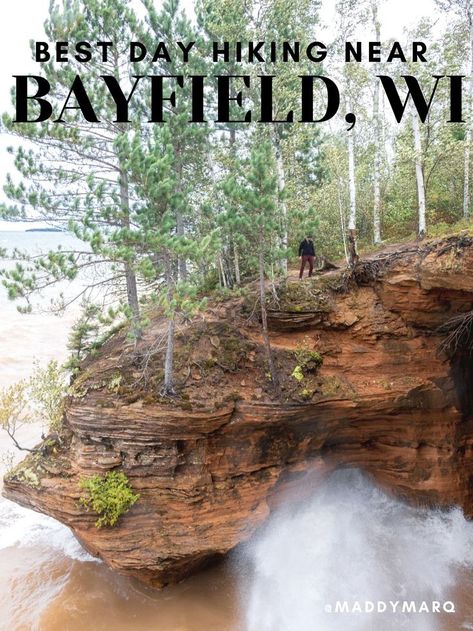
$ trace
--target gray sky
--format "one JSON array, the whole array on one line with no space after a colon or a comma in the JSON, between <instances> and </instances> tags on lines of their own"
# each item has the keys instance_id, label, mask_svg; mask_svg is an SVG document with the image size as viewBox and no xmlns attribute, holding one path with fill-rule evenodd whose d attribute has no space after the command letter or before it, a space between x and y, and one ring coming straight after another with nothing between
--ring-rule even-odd
<instances>
[{"instance_id":1,"label":"gray sky","mask_svg":"<svg viewBox=\"0 0 473 631\"><path fill-rule=\"evenodd\" d=\"M32 61L29 46L29 40L44 40L43 24L48 14L49 0L3 0L0 12L0 58L2 62L0 66L0 111L11 111L10 91L14 81L11 75L34 73L38 66ZM382 39L397 38L402 39L403 29L412 27L422 16L436 17L434 0L380 0L380 19L382 27ZM321 41L328 44L333 31L335 0L323 0L322 19L324 25L316 37ZM0 135L0 182L2 186L7 172L15 173L11 158L5 151L11 140L4 135ZM20 224L12 225L0 221L0 229L22 229ZM193 0L186 0L182 3L190 8L193 4ZM158 5L161 0L155 0ZM447 19L442 15L442 20ZM0 193L0 198L5 197Z\"/></svg>"}]
</instances>

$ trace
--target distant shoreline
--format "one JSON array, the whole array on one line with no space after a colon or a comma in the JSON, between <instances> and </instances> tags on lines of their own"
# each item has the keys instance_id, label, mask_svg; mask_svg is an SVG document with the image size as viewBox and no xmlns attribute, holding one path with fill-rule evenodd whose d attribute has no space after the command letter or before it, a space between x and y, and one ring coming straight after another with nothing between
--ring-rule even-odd
<instances>
[{"instance_id":1,"label":"distant shoreline","mask_svg":"<svg viewBox=\"0 0 473 631\"><path fill-rule=\"evenodd\" d=\"M58 228L29 228L31 229L26 229L25 232L62 232L64 231Z\"/></svg>"}]
</instances>

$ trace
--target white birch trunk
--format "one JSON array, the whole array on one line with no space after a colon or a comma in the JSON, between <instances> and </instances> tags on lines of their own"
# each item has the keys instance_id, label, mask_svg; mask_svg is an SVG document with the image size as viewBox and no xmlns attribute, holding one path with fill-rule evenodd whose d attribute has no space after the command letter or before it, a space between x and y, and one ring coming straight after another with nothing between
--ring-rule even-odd
<instances>
[{"instance_id":1,"label":"white birch trunk","mask_svg":"<svg viewBox=\"0 0 473 631\"><path fill-rule=\"evenodd\" d=\"M467 129L465 137L464 162L464 178L463 201L463 214L464 218L469 218L470 199L469 176L470 155L471 139L471 130Z\"/></svg>"},{"instance_id":2,"label":"white birch trunk","mask_svg":"<svg viewBox=\"0 0 473 631\"><path fill-rule=\"evenodd\" d=\"M174 343L175 321L175 316L174 314L168 318L168 325L165 360L164 375L164 384L162 392L163 396L170 396L175 395L173 377L173 359Z\"/></svg>"},{"instance_id":3,"label":"white birch trunk","mask_svg":"<svg viewBox=\"0 0 473 631\"><path fill-rule=\"evenodd\" d=\"M356 218L357 214L356 199L356 184L355 161L354 150L355 152L354 133L353 128L347 132L348 156L349 197L348 239L349 266L353 268L356 266L358 260L356 238ZM350 99L346 98L347 112L351 111ZM345 89L348 91L348 81Z\"/></svg>"},{"instance_id":4,"label":"white birch trunk","mask_svg":"<svg viewBox=\"0 0 473 631\"><path fill-rule=\"evenodd\" d=\"M417 188L418 206L418 236L421 240L425 236L426 228L426 210L425 187L424 176L422 164L422 152L421 139L418 115L414 107L411 111L412 117L412 125L414 138L415 160L415 167Z\"/></svg>"},{"instance_id":5,"label":"white birch trunk","mask_svg":"<svg viewBox=\"0 0 473 631\"><path fill-rule=\"evenodd\" d=\"M350 206L348 226L348 230L356 231L356 190L355 167L354 142L353 128L347 133L348 137L347 139L348 145L348 164L349 186L349 196ZM351 111L349 108L347 111Z\"/></svg>"},{"instance_id":6,"label":"white birch trunk","mask_svg":"<svg viewBox=\"0 0 473 631\"><path fill-rule=\"evenodd\" d=\"M278 192L280 196L284 194L285 184L285 172L280 143L280 140L277 132L275 129L274 134L275 155L276 159L277 177ZM280 245L283 250L287 252L288 240L287 211L287 206L285 201L282 197L279 202L279 206L281 214L281 238ZM282 270L284 274L287 274L287 256L284 256L280 264Z\"/></svg>"},{"instance_id":7,"label":"white birch trunk","mask_svg":"<svg viewBox=\"0 0 473 631\"><path fill-rule=\"evenodd\" d=\"M473 16L470 10L469 15L470 49L470 72L468 92L468 112L466 124L466 129L464 155L464 179L463 202L463 214L464 218L468 218L470 214L470 160L472 133L471 129L473 104Z\"/></svg>"},{"instance_id":8,"label":"white birch trunk","mask_svg":"<svg viewBox=\"0 0 473 631\"><path fill-rule=\"evenodd\" d=\"M381 240L380 205L381 201L380 188L381 152L381 132L379 105L380 97L380 92L379 79L376 77L374 89L373 120L374 124L375 140L374 173L373 223L374 239L374 244L379 244ZM375 41L380 41L380 26L378 18L377 5L377 0L372 3L373 18L375 29ZM376 64L376 75L379 75L379 64Z\"/></svg>"}]
</instances>

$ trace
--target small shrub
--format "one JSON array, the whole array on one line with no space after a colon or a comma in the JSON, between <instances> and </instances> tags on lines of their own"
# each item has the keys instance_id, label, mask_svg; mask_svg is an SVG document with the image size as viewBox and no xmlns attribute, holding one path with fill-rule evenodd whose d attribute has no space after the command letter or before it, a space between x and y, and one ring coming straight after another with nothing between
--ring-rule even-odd
<instances>
[{"instance_id":1,"label":"small shrub","mask_svg":"<svg viewBox=\"0 0 473 631\"><path fill-rule=\"evenodd\" d=\"M87 491L87 496L81 496L79 501L87 510L91 510L99 515L99 519L94 523L98 529L104 526L114 527L121 515L127 512L131 507L139 498L139 494L134 494L127 477L123 472L115 471L111 471L102 476L100 475L95 475L89 478L81 479L79 483L80 488Z\"/></svg>"},{"instance_id":2,"label":"small shrub","mask_svg":"<svg viewBox=\"0 0 473 631\"><path fill-rule=\"evenodd\" d=\"M322 364L323 363L323 359L319 352L309 349L307 345L309 343L305 339L305 345L299 345L294 352L295 357L297 361L297 364L292 373L291 376L299 382L302 382L307 373L315 373Z\"/></svg>"},{"instance_id":3,"label":"small shrub","mask_svg":"<svg viewBox=\"0 0 473 631\"><path fill-rule=\"evenodd\" d=\"M112 377L107 386L109 391L114 393L118 393L122 382L122 375L119 373L115 373Z\"/></svg>"},{"instance_id":4,"label":"small shrub","mask_svg":"<svg viewBox=\"0 0 473 631\"><path fill-rule=\"evenodd\" d=\"M64 413L64 405L66 392L65 373L64 368L59 365L57 361L52 360L45 367L41 367L37 362L34 365L34 371L29 381L30 397L33 402L37 417L53 431L59 431L61 427Z\"/></svg>"},{"instance_id":5,"label":"small shrub","mask_svg":"<svg viewBox=\"0 0 473 631\"><path fill-rule=\"evenodd\" d=\"M299 366L304 370L311 372L316 370L323 364L323 359L320 353L316 351L311 350L305 347L299 346L295 351L295 356Z\"/></svg>"},{"instance_id":6,"label":"small shrub","mask_svg":"<svg viewBox=\"0 0 473 631\"><path fill-rule=\"evenodd\" d=\"M34 452L38 449L29 449L19 444L17 435L23 426L40 421L52 431L61 432L64 411L64 402L67 391L65 380L66 376L62 367L55 361L50 361L45 367L41 367L38 363L34 363L34 371L29 379L24 379L7 387L0 389L0 429L5 431L18 449Z\"/></svg>"},{"instance_id":7,"label":"small shrub","mask_svg":"<svg viewBox=\"0 0 473 631\"><path fill-rule=\"evenodd\" d=\"M299 365L297 365L291 374L291 376L295 379L300 382L304 379L304 374L301 366Z\"/></svg>"},{"instance_id":8,"label":"small shrub","mask_svg":"<svg viewBox=\"0 0 473 631\"><path fill-rule=\"evenodd\" d=\"M35 472L30 469L26 468L19 471L16 477L29 486L35 488L39 487L40 484L38 476Z\"/></svg>"},{"instance_id":9,"label":"small shrub","mask_svg":"<svg viewBox=\"0 0 473 631\"><path fill-rule=\"evenodd\" d=\"M309 388L303 388L299 393L300 397L304 400L311 400L314 394L314 390Z\"/></svg>"}]
</instances>

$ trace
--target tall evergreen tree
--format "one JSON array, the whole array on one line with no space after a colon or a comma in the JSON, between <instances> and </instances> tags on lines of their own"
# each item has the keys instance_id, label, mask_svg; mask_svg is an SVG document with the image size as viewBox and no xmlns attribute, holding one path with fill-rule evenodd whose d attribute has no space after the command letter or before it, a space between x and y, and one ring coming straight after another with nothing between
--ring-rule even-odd
<instances>
[{"instance_id":1,"label":"tall evergreen tree","mask_svg":"<svg viewBox=\"0 0 473 631\"><path fill-rule=\"evenodd\" d=\"M126 126L114 122L115 105L100 75L109 75L123 84L131 85L133 71L128 62L128 43L134 39L136 17L125 0L66 0L62 8L52 2L45 32L49 41L68 41L70 46L81 41L113 41L114 46L106 61L95 56L86 65L71 57L67 64L51 60L42 64L42 74L52 86L47 99L52 103L57 122L19 124L6 114L2 121L10 133L25 143L14 150L15 164L24 181L17 185L10 176L4 189L13 204L1 207L2 219L44 220L67 228L84 243L84 247L67 251L61 250L33 258L24 253L17 252L13 255L21 261L13 271L3 271L4 281L12 297L28 297L33 292L61 280L75 278L80 271L89 268L109 269L109 274L93 285L117 284L117 279L122 278L126 297L124 311L132 320L135 337L139 338L141 327L136 272L136 253L131 244L133 191L118 148L121 137L127 134ZM93 112L96 122L88 121L78 108L71 90L79 74L89 93L94 95ZM35 115L30 107L30 121Z\"/></svg>"},{"instance_id":2,"label":"tall evergreen tree","mask_svg":"<svg viewBox=\"0 0 473 631\"><path fill-rule=\"evenodd\" d=\"M209 129L207 124L191 123L189 113L192 109L192 93L188 75L205 75L205 63L198 50L194 50L186 63L176 52L176 42L186 43L199 39L185 14L180 10L178 0L165 0L159 13L151 1L143 0L146 10L146 24L140 33L140 40L151 50L155 41L162 41L172 53L170 59L164 58L153 66L153 73L166 77L169 92L175 94L175 99L169 105L164 124L140 128L130 140L124 138L119 150L125 160L128 155L127 166L141 201L136 213L136 245L142 259L139 271L146 280L159 282L154 294L167 318L166 348L163 385L161 393L165 396L175 396L173 355L176 320L180 315L188 315L200 307L201 302L197 297L197 288L192 278L198 274L200 264L216 246L216 231L199 236L200 213L198 192L209 171ZM141 96L141 105L146 112L149 94L145 93ZM181 84L179 76L185 77Z\"/></svg>"},{"instance_id":3,"label":"tall evergreen tree","mask_svg":"<svg viewBox=\"0 0 473 631\"><path fill-rule=\"evenodd\" d=\"M260 134L255 134L252 145L250 157L242 165L242 169L238 174L234 174L227 179L224 185L225 192L239 207L239 223L247 235L247 247L254 252L257 264L260 300L260 308L263 340L269 372L274 390L279 393L280 386L278 374L271 347L267 318L266 299L266 279L268 272L274 270L274 264L278 262L285 253L281 249L279 239L279 226L278 217L276 212L278 191L276 167L271 146L267 139L261 139Z\"/></svg>"}]
</instances>

